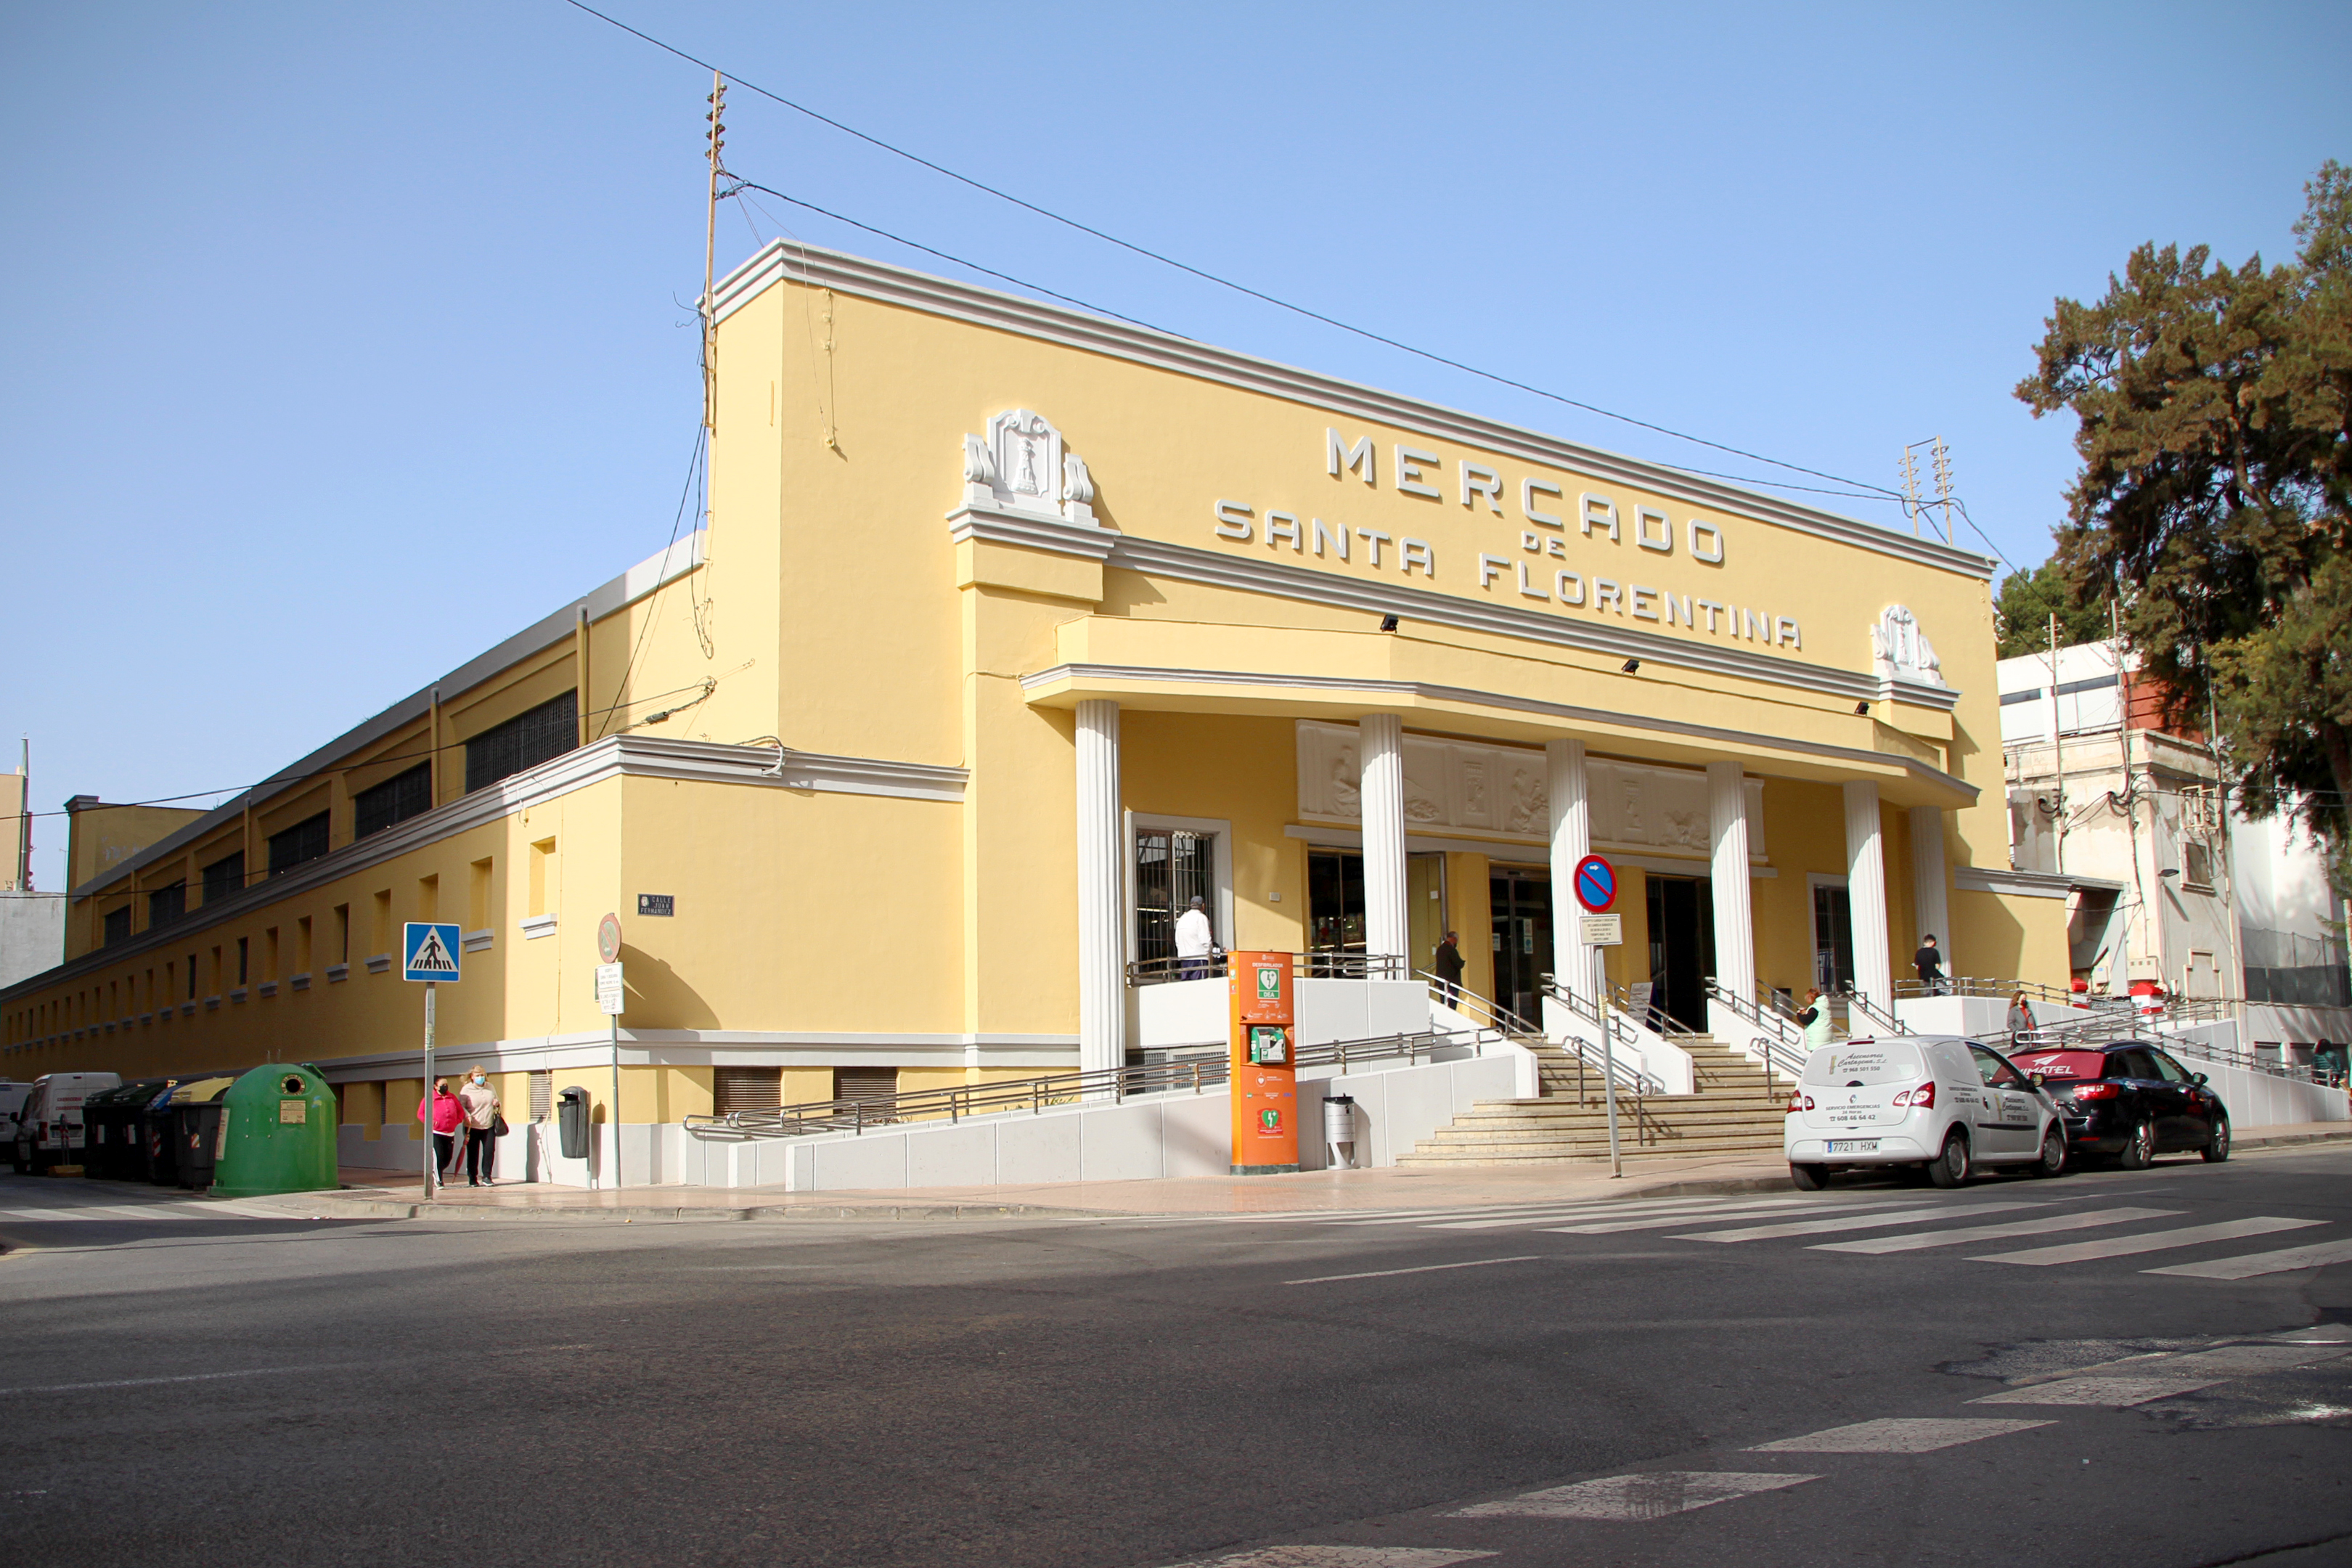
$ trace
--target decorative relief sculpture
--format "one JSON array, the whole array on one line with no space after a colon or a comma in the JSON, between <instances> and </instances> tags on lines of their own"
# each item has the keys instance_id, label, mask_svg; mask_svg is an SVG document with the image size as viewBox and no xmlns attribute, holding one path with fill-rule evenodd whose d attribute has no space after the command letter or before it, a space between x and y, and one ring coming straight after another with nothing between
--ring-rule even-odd
<instances>
[{"instance_id":1,"label":"decorative relief sculpture","mask_svg":"<svg viewBox=\"0 0 2352 1568\"><path fill-rule=\"evenodd\" d=\"M1415 831L1490 835L1540 845L1549 835L1549 769L1543 752L1528 748L1410 735L1405 740L1405 816ZM1695 874L1703 874L1713 835L1707 776L1701 771L1594 757L1587 763L1592 838L1597 847L1617 851L1662 850L1690 859ZM1361 820L1359 733L1355 726L1304 720L1297 721L1298 808L1302 819L1351 824ZM1759 858L1766 855L1761 779L1748 779L1745 784L1750 850Z\"/></svg>"},{"instance_id":2,"label":"decorative relief sculpture","mask_svg":"<svg viewBox=\"0 0 2352 1568\"><path fill-rule=\"evenodd\" d=\"M1900 604L1888 605L1871 630L1874 661L1880 678L1942 688L1948 686L1941 674L1940 662L1913 612Z\"/></svg>"},{"instance_id":3,"label":"decorative relief sculpture","mask_svg":"<svg viewBox=\"0 0 2352 1568\"><path fill-rule=\"evenodd\" d=\"M992 417L985 436L967 435L961 438L965 507L1053 517L1081 526L1097 526L1092 505L1097 490L1087 466L1076 454L1067 451L1057 428L1034 411L1016 408Z\"/></svg>"}]
</instances>

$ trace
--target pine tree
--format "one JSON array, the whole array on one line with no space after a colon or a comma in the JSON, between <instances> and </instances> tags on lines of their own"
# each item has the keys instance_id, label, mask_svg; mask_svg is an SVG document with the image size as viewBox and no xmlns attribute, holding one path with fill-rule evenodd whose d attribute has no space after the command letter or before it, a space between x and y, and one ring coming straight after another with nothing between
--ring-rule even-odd
<instances>
[{"instance_id":1,"label":"pine tree","mask_svg":"<svg viewBox=\"0 0 2352 1568\"><path fill-rule=\"evenodd\" d=\"M2107 605L2103 595L2084 604L2078 601L2059 563L2053 559L2028 571L2013 572L2001 580L1996 605L2000 658L2048 651L2050 644L2050 617L2057 616L2060 647L2109 638L2112 630Z\"/></svg>"},{"instance_id":2,"label":"pine tree","mask_svg":"<svg viewBox=\"0 0 2352 1568\"><path fill-rule=\"evenodd\" d=\"M2342 879L2352 797L2352 171L2330 160L2308 184L2295 261L2266 269L2258 255L2236 268L2210 261L2210 248L2140 246L2095 305L2060 298L2039 350L2039 368L2016 389L2038 416L2069 408L2077 417L2078 471L2053 562L2078 606L2115 596L2126 639L2168 695L2177 721L2201 728L2210 704L2227 749L2223 764L2249 816L2291 810L2328 841Z\"/></svg>"}]
</instances>

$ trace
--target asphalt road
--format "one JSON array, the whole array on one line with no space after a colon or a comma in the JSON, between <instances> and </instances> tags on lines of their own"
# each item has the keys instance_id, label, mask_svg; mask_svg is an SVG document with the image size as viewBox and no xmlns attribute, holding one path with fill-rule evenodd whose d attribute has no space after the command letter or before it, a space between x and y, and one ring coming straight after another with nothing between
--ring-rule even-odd
<instances>
[{"instance_id":1,"label":"asphalt road","mask_svg":"<svg viewBox=\"0 0 2352 1568\"><path fill-rule=\"evenodd\" d=\"M1959 1194L1887 1185L1802 1197L1309 1220L299 1222L226 1213L149 1190L0 1175L0 1553L23 1564L496 1563L1028 1564L1149 1568L1197 1561L1322 1568L1636 1564L2266 1564L2352 1563L2352 1262L2294 1268L2312 1255L2159 1273L2309 1247L2352 1258L2352 1149L1974 1184Z\"/></svg>"}]
</instances>

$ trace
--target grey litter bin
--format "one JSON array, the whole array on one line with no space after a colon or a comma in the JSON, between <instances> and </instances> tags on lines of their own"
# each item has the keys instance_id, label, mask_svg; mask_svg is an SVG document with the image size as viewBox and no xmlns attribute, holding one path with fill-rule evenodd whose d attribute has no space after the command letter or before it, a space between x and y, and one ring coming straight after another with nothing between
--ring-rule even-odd
<instances>
[{"instance_id":1,"label":"grey litter bin","mask_svg":"<svg viewBox=\"0 0 2352 1568\"><path fill-rule=\"evenodd\" d=\"M1354 1123L1354 1102L1351 1096L1326 1096L1323 1101L1324 1133L1333 1168L1353 1169L1356 1134Z\"/></svg>"},{"instance_id":2,"label":"grey litter bin","mask_svg":"<svg viewBox=\"0 0 2352 1568\"><path fill-rule=\"evenodd\" d=\"M575 1086L563 1089L558 1095L557 1115L561 1152L565 1159L578 1160L589 1157L591 1136L590 1099L588 1089Z\"/></svg>"}]
</instances>

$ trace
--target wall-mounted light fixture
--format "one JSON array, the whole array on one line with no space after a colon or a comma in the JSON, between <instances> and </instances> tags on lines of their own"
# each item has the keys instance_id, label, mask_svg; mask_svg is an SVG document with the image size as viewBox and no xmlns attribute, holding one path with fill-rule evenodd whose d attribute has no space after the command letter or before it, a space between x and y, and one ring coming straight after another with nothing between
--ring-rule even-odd
<instances>
[{"instance_id":1,"label":"wall-mounted light fixture","mask_svg":"<svg viewBox=\"0 0 2352 1568\"><path fill-rule=\"evenodd\" d=\"M1398 631L1400 623L1399 618L1395 614L1382 615L1378 629L1384 633L1392 633Z\"/></svg>"},{"instance_id":2,"label":"wall-mounted light fixture","mask_svg":"<svg viewBox=\"0 0 2352 1568\"><path fill-rule=\"evenodd\" d=\"M1640 660L1636 658L1627 658L1622 666L1622 672L1628 674L1637 673L1640 667Z\"/></svg>"},{"instance_id":3,"label":"wall-mounted light fixture","mask_svg":"<svg viewBox=\"0 0 2352 1568\"><path fill-rule=\"evenodd\" d=\"M2158 875L2159 879L2171 879L2179 877L2180 873L2177 868L2167 868L2159 870Z\"/></svg>"},{"instance_id":4,"label":"wall-mounted light fixture","mask_svg":"<svg viewBox=\"0 0 2352 1568\"><path fill-rule=\"evenodd\" d=\"M1868 716L1871 711L1871 705L1867 700L1858 701L1854 710L1857 716Z\"/></svg>"}]
</instances>

